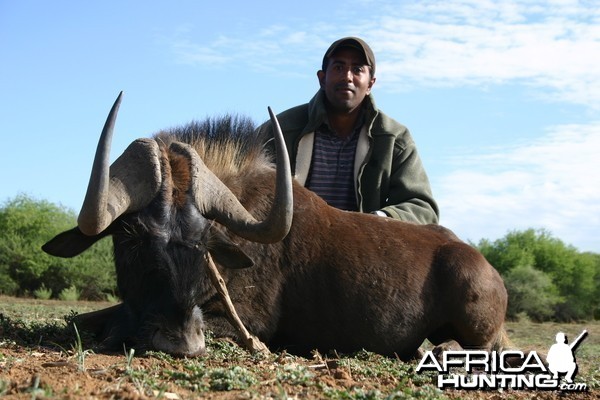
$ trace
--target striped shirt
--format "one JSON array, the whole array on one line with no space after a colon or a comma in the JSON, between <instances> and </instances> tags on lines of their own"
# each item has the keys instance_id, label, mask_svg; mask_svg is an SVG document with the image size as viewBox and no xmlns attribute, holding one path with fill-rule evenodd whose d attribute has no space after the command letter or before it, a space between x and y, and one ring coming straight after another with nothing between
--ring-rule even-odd
<instances>
[{"instance_id":1,"label":"striped shirt","mask_svg":"<svg viewBox=\"0 0 600 400\"><path fill-rule=\"evenodd\" d=\"M305 186L316 193L330 205L343 210L357 211L358 207L355 193L354 170L355 155L360 129L363 123L359 123L350 136L346 138L340 138L324 124L316 130L315 135L313 153L309 175Z\"/></svg>"}]
</instances>

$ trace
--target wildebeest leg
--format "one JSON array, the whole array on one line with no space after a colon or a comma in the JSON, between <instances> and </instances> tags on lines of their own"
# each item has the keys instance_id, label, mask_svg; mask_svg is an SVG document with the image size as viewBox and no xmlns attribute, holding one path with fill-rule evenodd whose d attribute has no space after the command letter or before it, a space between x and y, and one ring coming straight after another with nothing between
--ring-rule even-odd
<instances>
[{"instance_id":1,"label":"wildebeest leg","mask_svg":"<svg viewBox=\"0 0 600 400\"><path fill-rule=\"evenodd\" d=\"M425 355L425 350L421 347L419 347L416 351L412 358L414 360L421 360Z\"/></svg>"},{"instance_id":2,"label":"wildebeest leg","mask_svg":"<svg viewBox=\"0 0 600 400\"><path fill-rule=\"evenodd\" d=\"M471 247L461 242L449 242L438 249L437 260L439 270L438 282L439 288L444 294L444 309L437 314L446 320L445 324L429 335L430 341L437 346L437 353L452 350L473 349L491 351L502 336L504 319L507 302L507 294L501 277L482 255Z\"/></svg>"},{"instance_id":3,"label":"wildebeest leg","mask_svg":"<svg viewBox=\"0 0 600 400\"><path fill-rule=\"evenodd\" d=\"M80 330L92 333L96 336L101 336L105 331L109 322L113 320L116 315L122 312L123 304L119 304L103 309L78 315L73 318L73 324Z\"/></svg>"},{"instance_id":4,"label":"wildebeest leg","mask_svg":"<svg viewBox=\"0 0 600 400\"><path fill-rule=\"evenodd\" d=\"M121 303L101 310L77 315L72 322L78 330L91 333L100 343L98 349L104 351L113 351L121 349L124 344L133 345L135 333L135 328L136 324L129 309L125 304Z\"/></svg>"}]
</instances>

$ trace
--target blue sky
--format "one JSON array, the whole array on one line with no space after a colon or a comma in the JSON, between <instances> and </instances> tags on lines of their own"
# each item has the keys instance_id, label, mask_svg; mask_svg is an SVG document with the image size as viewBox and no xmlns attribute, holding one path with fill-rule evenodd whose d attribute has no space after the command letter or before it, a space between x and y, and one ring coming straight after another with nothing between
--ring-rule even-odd
<instances>
[{"instance_id":1,"label":"blue sky","mask_svg":"<svg viewBox=\"0 0 600 400\"><path fill-rule=\"evenodd\" d=\"M379 108L411 129L441 208L441 222L465 240L497 239L514 229L541 228L583 251L600 251L600 1L491 1L481 0L401 1L371 0L279 2L251 1L105 1L100 2L0 0L0 135L4 145L0 165L0 201L6 201L21 193L60 204L78 211L84 195L97 139L109 108L120 90L125 91L113 144L113 159L133 140L191 120L233 112L248 115L258 123L267 119L267 105L279 112L309 100L318 88L316 74L324 52L331 42L345 35L360 36L369 42L377 57L377 80L373 93Z\"/></svg>"}]
</instances>

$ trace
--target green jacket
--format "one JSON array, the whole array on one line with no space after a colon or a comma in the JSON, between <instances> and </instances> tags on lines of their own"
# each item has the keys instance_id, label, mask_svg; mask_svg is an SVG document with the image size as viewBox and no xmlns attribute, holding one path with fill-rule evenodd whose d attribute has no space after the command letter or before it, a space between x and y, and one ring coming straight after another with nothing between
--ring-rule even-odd
<instances>
[{"instance_id":1,"label":"green jacket","mask_svg":"<svg viewBox=\"0 0 600 400\"><path fill-rule=\"evenodd\" d=\"M431 191L430 184L413 140L407 128L400 124L377 109L371 95L365 98L365 123L360 133L355 159L355 187L359 212L370 212L381 210L392 218L419 223L438 223L438 208ZM327 120L323 91L319 90L309 103L292 108L281 113L277 117L282 129L290 157L292 172L297 180L304 186L310 169L315 130ZM262 128L267 130L272 138L270 123L265 123Z\"/></svg>"}]
</instances>

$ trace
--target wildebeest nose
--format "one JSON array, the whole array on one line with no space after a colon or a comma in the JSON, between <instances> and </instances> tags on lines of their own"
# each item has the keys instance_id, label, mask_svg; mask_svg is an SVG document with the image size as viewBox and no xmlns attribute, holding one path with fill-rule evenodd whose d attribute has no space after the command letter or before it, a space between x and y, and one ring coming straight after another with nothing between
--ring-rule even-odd
<instances>
[{"instance_id":1,"label":"wildebeest nose","mask_svg":"<svg viewBox=\"0 0 600 400\"><path fill-rule=\"evenodd\" d=\"M158 329L152 337L152 346L155 350L164 352L174 356L185 357L194 357L202 355L206 353L205 340L204 335L202 330L196 330L184 332L178 329L170 332L166 332L166 329Z\"/></svg>"},{"instance_id":2,"label":"wildebeest nose","mask_svg":"<svg viewBox=\"0 0 600 400\"><path fill-rule=\"evenodd\" d=\"M157 350L165 352L174 356L191 357L199 356L206 353L204 330L204 325L201 311L197 306L192 311L184 321L171 325L164 325L157 328L151 339L152 347Z\"/></svg>"}]
</instances>

